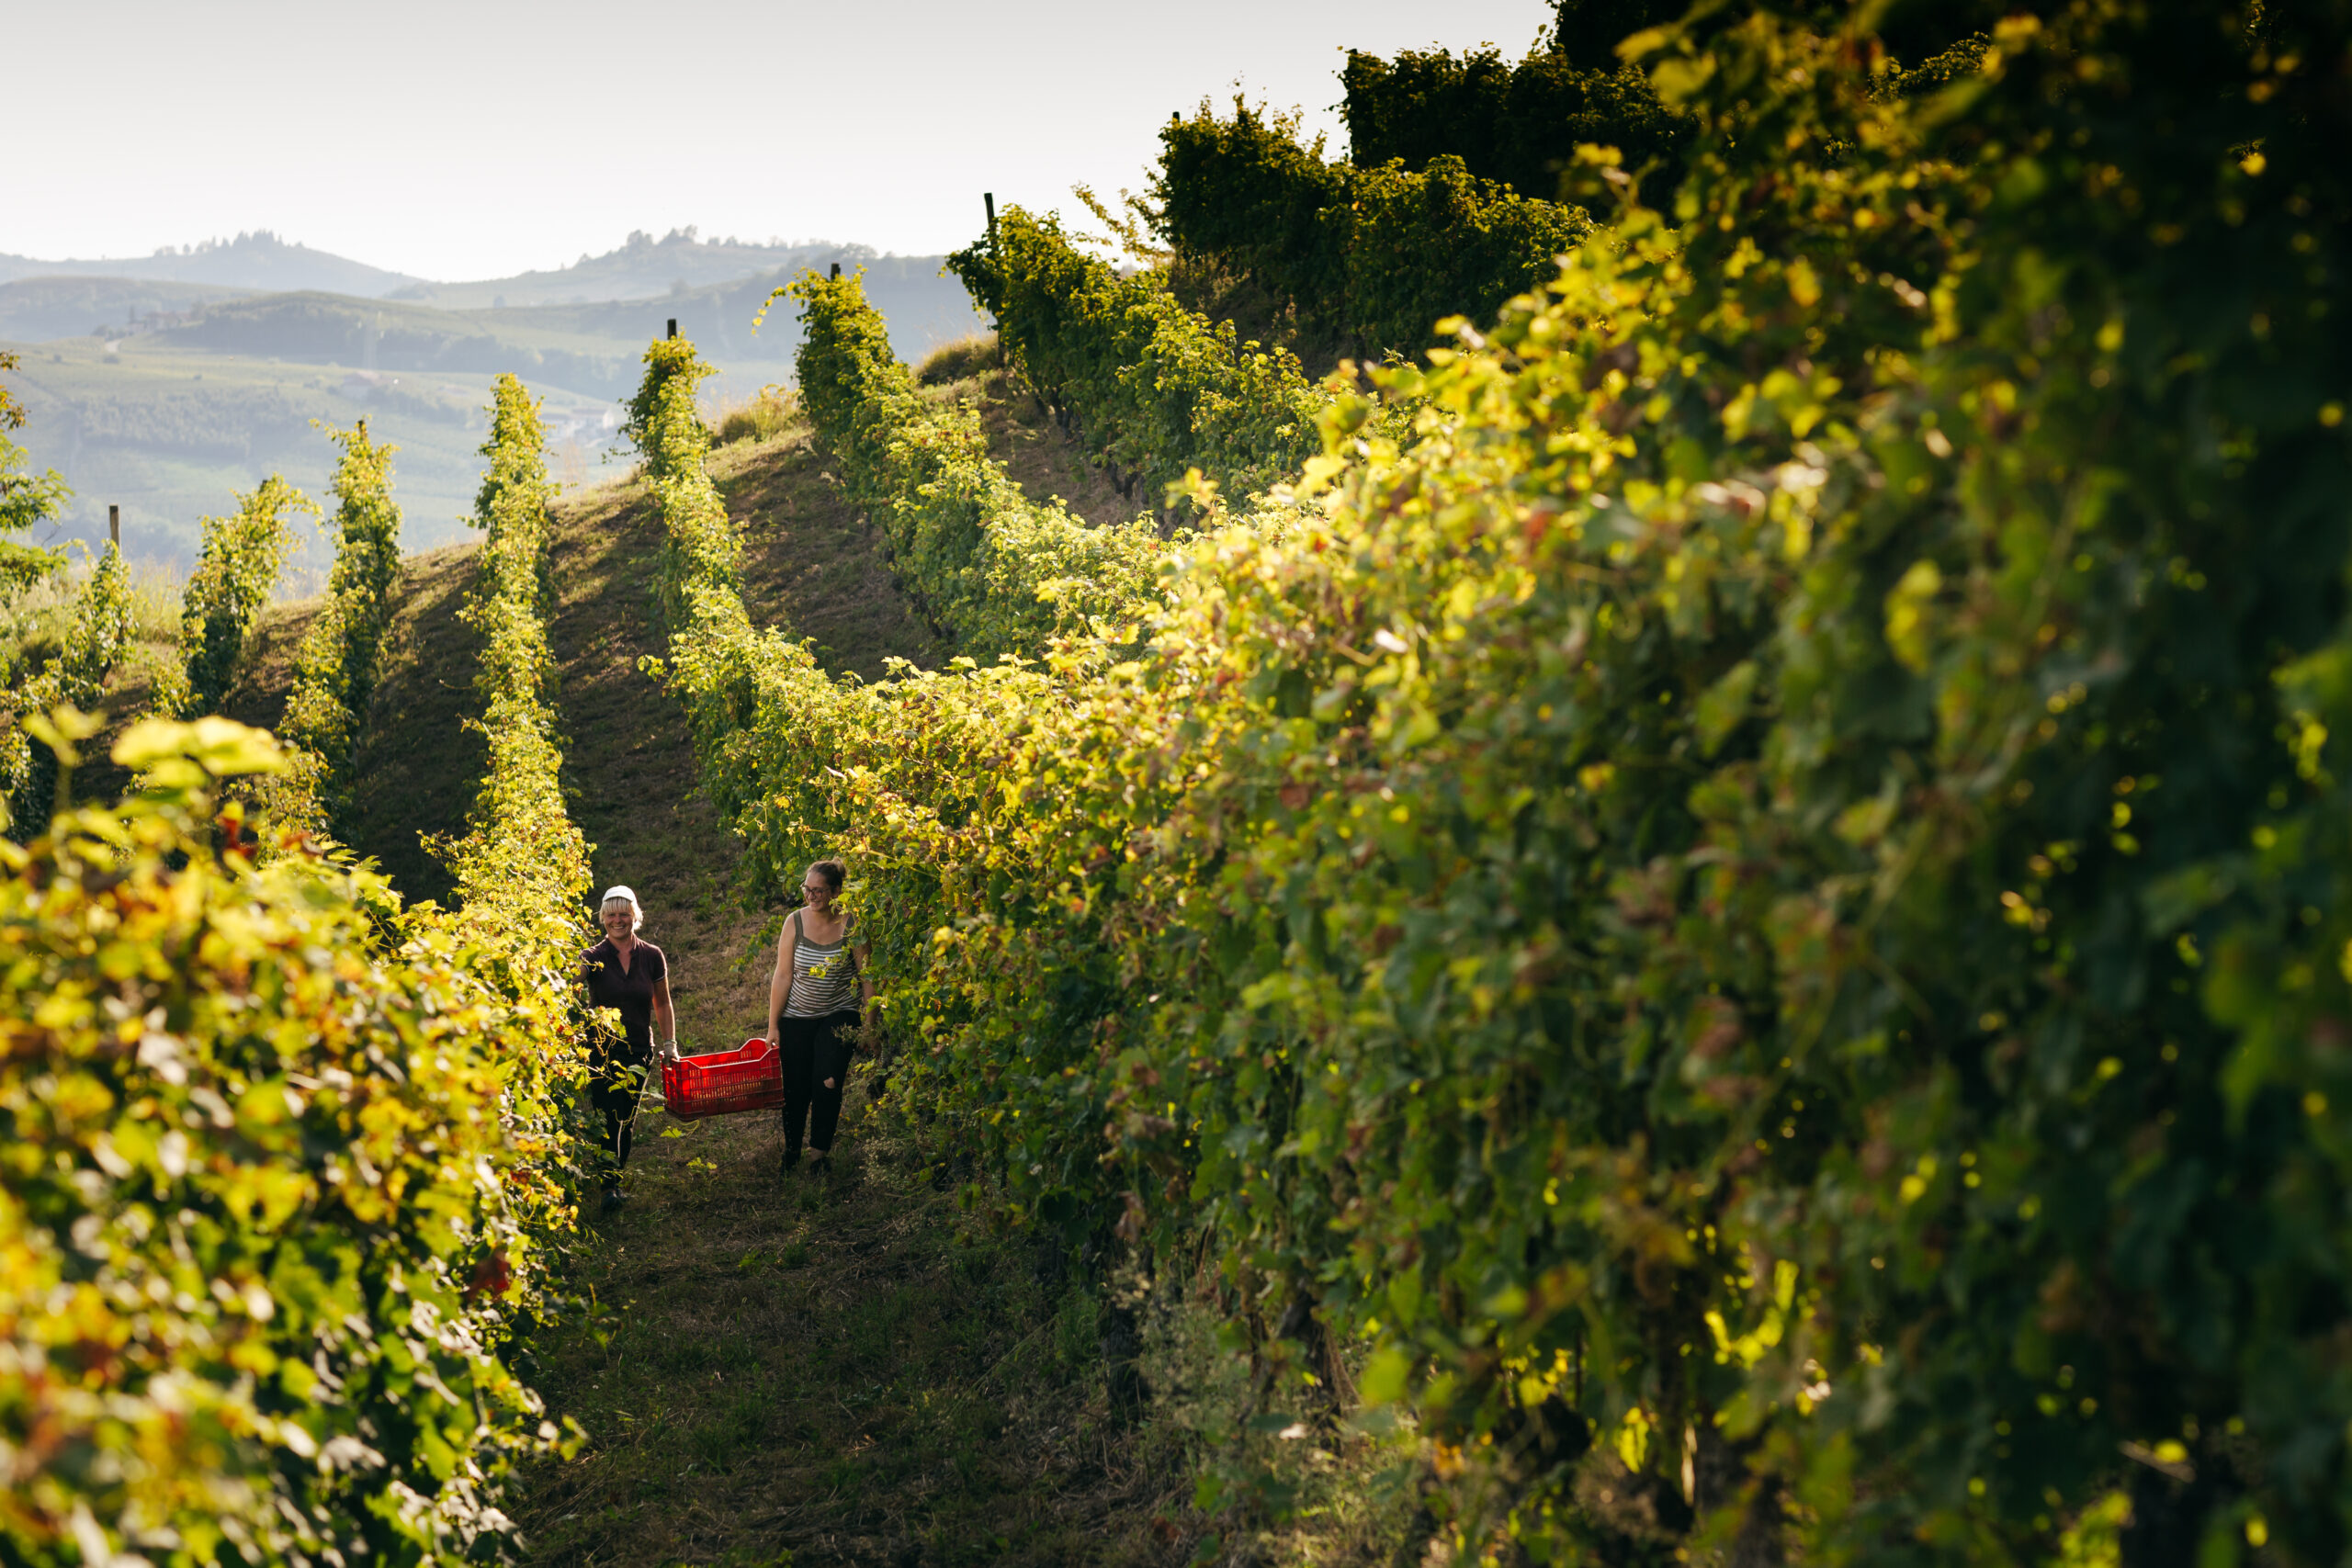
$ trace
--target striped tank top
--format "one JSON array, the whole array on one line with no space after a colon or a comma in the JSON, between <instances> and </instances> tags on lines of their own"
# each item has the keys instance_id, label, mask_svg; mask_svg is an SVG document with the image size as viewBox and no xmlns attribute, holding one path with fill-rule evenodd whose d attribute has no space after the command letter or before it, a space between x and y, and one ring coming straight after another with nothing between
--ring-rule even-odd
<instances>
[{"instance_id":1,"label":"striped tank top","mask_svg":"<svg viewBox=\"0 0 2352 1568\"><path fill-rule=\"evenodd\" d=\"M800 910L792 915L796 936L793 978L784 1017L812 1019L855 1009L855 959L849 950L851 929L845 924L841 938L829 944L817 942L802 926Z\"/></svg>"}]
</instances>

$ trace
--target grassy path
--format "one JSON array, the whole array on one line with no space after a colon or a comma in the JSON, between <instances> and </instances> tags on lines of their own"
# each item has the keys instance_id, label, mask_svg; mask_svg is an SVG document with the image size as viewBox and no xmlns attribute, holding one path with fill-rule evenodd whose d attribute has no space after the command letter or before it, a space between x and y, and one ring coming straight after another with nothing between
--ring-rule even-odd
<instances>
[{"instance_id":1,"label":"grassy path","mask_svg":"<svg viewBox=\"0 0 2352 1568\"><path fill-rule=\"evenodd\" d=\"M1127 1541L1158 1491L1129 1435L1112 1424L1098 1362L1095 1301L1075 1281L1013 1247L959 1238L952 1202L925 1181L903 1147L876 1137L863 1106L849 1117L833 1174L778 1176L774 1124L751 1116L684 1126L650 1114L630 1175L630 1205L578 1245L573 1284L595 1301L593 1315L549 1337L525 1374L588 1434L579 1456L528 1476L516 1514L536 1562L749 1564L877 1563L1148 1562L1160 1556L1148 1526Z\"/></svg>"},{"instance_id":2,"label":"grassy path","mask_svg":"<svg viewBox=\"0 0 2352 1568\"><path fill-rule=\"evenodd\" d=\"M820 1563L1073 1562L1151 1560L1116 1540L1150 1484L1110 1416L1096 1362L1094 1302L1058 1270L1005 1245L960 1239L954 1205L903 1149L878 1136L861 1067L831 1177L778 1173L779 1132L769 1115L681 1125L656 1112L641 1117L626 1210L592 1228L575 1250L572 1287L595 1304L590 1316L547 1335L526 1375L587 1434L578 1456L531 1474L515 1511L535 1562L623 1565ZM760 1027L775 911L742 909L731 896L735 845L695 794L684 717L636 669L639 657L661 650L650 594L659 536L635 487L615 487L560 509L556 554L560 600L553 624L578 819L594 844L598 881L630 883L649 911L648 935L671 955L682 1036L692 1049L731 1043ZM833 666L877 677L888 656L933 662L940 651L890 582L871 532L851 515L803 436L719 452L714 472L748 532L747 595L756 615L810 635Z\"/></svg>"}]
</instances>

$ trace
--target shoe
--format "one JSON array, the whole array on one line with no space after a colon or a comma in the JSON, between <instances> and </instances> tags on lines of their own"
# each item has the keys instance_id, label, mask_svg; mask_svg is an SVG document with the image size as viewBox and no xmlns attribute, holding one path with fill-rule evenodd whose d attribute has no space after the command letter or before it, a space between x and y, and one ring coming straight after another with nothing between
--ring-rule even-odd
<instances>
[{"instance_id":1,"label":"shoe","mask_svg":"<svg viewBox=\"0 0 2352 1568\"><path fill-rule=\"evenodd\" d=\"M626 1198L618 1184L615 1182L605 1184L602 1194L602 1206L605 1213L609 1213L617 1210L625 1203Z\"/></svg>"},{"instance_id":2,"label":"shoe","mask_svg":"<svg viewBox=\"0 0 2352 1568\"><path fill-rule=\"evenodd\" d=\"M820 1151L816 1156L812 1165L812 1173L821 1175L830 1173L831 1167L829 1152Z\"/></svg>"}]
</instances>

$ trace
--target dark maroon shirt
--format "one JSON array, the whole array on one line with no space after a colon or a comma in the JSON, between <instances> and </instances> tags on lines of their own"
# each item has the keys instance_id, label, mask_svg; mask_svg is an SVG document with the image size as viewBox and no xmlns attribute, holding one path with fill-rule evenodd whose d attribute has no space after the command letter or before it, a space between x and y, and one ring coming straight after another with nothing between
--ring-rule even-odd
<instances>
[{"instance_id":1,"label":"dark maroon shirt","mask_svg":"<svg viewBox=\"0 0 2352 1568\"><path fill-rule=\"evenodd\" d=\"M608 937L583 953L583 964L591 1005L619 1009L628 1052L635 1056L650 1049L654 998L661 980L666 976L666 959L661 949L639 939L632 952L628 968L624 971L617 949Z\"/></svg>"}]
</instances>

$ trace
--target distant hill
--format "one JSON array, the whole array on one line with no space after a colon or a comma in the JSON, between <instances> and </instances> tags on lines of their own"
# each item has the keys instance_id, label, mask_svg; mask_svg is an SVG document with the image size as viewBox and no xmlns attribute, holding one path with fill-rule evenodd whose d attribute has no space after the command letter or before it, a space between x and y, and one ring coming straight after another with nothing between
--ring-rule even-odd
<instances>
[{"instance_id":1,"label":"distant hill","mask_svg":"<svg viewBox=\"0 0 2352 1568\"><path fill-rule=\"evenodd\" d=\"M17 435L38 468L55 466L76 492L62 536L103 538L107 503L121 503L130 553L186 569L194 552L197 520L276 468L317 495L332 450L310 422L369 417L372 429L402 446L397 470L411 549L459 538L479 476L483 413L494 373L514 370L544 400L553 467L567 480L584 480L616 438L620 400L639 383L645 349L673 317L720 373L701 389L712 411L791 378L799 327L791 301L779 301L755 338L750 324L770 290L800 270L779 267L757 276L695 287L656 299L487 309L447 309L422 302L311 291L256 293L113 279L40 278L0 285L0 346L22 351L22 367L6 378L31 417ZM941 257L855 259L900 356L917 361L933 346L986 327L957 281L940 276Z\"/></svg>"},{"instance_id":2,"label":"distant hill","mask_svg":"<svg viewBox=\"0 0 2352 1568\"><path fill-rule=\"evenodd\" d=\"M797 305L779 299L755 337L751 326L770 292L808 270L825 271L828 262L817 261L745 278L695 288L656 299L489 310L481 315L502 332L537 343L604 340L630 345L628 369L616 397L635 387L644 342L665 330L667 320L677 319L681 334L694 339L710 362L728 372L743 361L780 364L780 380L799 341ZM960 281L942 275L944 257L871 257L843 260L843 271L864 270L866 295L885 318L894 350L904 359L915 362L935 345L987 329L988 321L977 312Z\"/></svg>"},{"instance_id":3,"label":"distant hill","mask_svg":"<svg viewBox=\"0 0 2352 1568\"><path fill-rule=\"evenodd\" d=\"M195 554L198 517L231 508L234 495L276 470L322 502L334 450L312 420L344 425L365 416L377 434L398 445L396 497L404 508L403 545L416 550L459 539L479 482L492 376L485 372L381 373L174 347L158 335L121 341L117 354L85 334L25 349L20 368L6 378L30 417L13 436L27 448L34 468L57 468L76 492L56 534L41 529L34 541L106 538L107 504L121 505L126 551L134 558L187 569ZM539 383L554 470L559 478L585 480L614 440L619 414L610 400L580 397ZM296 563L292 580L313 586L333 553L315 546Z\"/></svg>"},{"instance_id":4,"label":"distant hill","mask_svg":"<svg viewBox=\"0 0 2352 1568\"><path fill-rule=\"evenodd\" d=\"M518 312L458 311L392 299L360 299L320 291L251 296L213 305L155 335L159 346L386 373L460 373L492 375L503 370L603 399L619 396L635 383L644 332L623 337L582 334L512 320Z\"/></svg>"},{"instance_id":5,"label":"distant hill","mask_svg":"<svg viewBox=\"0 0 2352 1568\"><path fill-rule=\"evenodd\" d=\"M782 301L755 337L751 323L771 290L800 271L790 268L644 299L491 309L448 309L401 299L356 299L321 293L256 295L214 304L155 334L159 343L177 348L392 373L517 373L526 380L599 398L620 399L638 384L645 345L673 320L733 382L721 390L740 393L788 377L798 333L795 310ZM888 321L895 348L911 361L936 344L985 327L959 282L941 276L942 257L864 260L867 294Z\"/></svg>"},{"instance_id":6,"label":"distant hill","mask_svg":"<svg viewBox=\"0 0 2352 1568\"><path fill-rule=\"evenodd\" d=\"M284 241L266 230L190 246L164 247L146 258L50 260L0 254L0 282L40 276L119 277L212 285L253 290L321 290L365 298L379 297L423 280Z\"/></svg>"},{"instance_id":7,"label":"distant hill","mask_svg":"<svg viewBox=\"0 0 2352 1568\"><path fill-rule=\"evenodd\" d=\"M632 232L624 245L596 257L584 254L568 267L471 282L410 284L390 297L446 309L483 309L591 303L649 299L763 274L826 266L836 260L849 266L875 256L871 247L820 242L795 243L745 242L731 238L700 241L697 229L690 226L656 239L642 231Z\"/></svg>"},{"instance_id":8,"label":"distant hill","mask_svg":"<svg viewBox=\"0 0 2352 1568\"><path fill-rule=\"evenodd\" d=\"M226 287L144 279L78 276L43 276L0 283L0 340L29 343L78 335L134 336L179 324L203 306L244 298L252 291Z\"/></svg>"}]
</instances>

